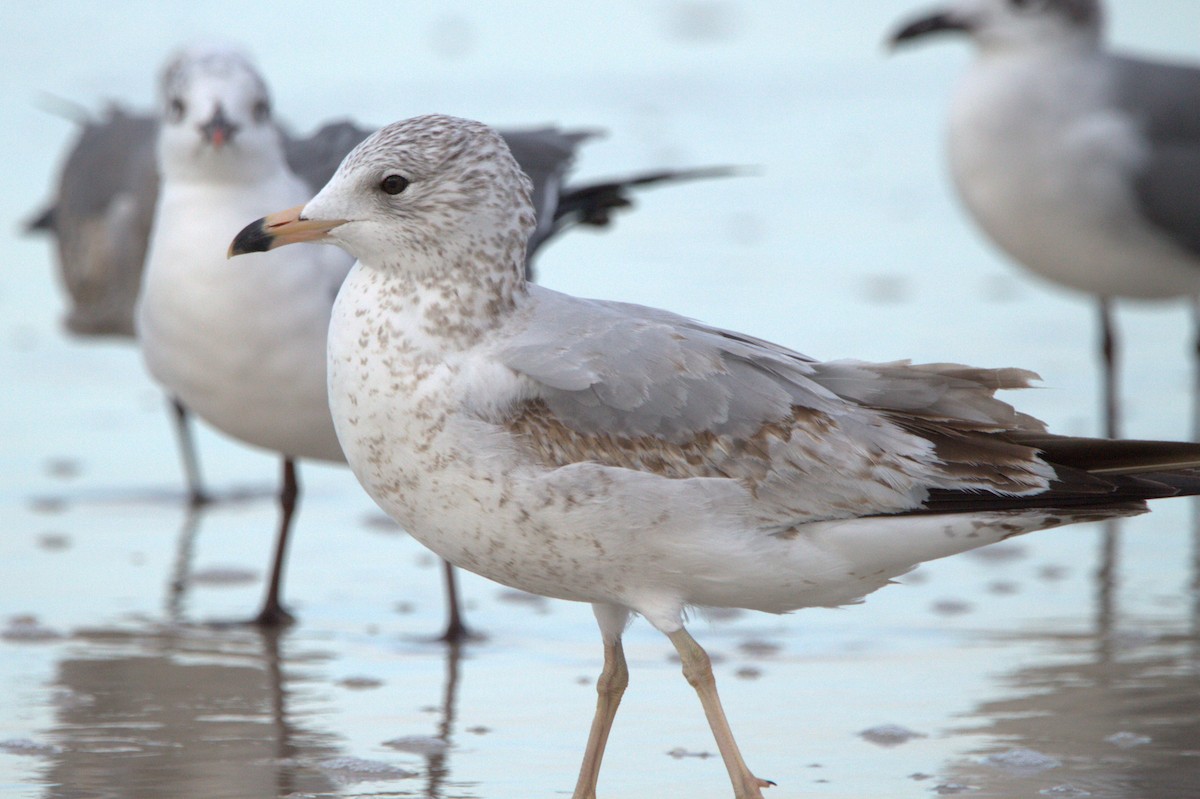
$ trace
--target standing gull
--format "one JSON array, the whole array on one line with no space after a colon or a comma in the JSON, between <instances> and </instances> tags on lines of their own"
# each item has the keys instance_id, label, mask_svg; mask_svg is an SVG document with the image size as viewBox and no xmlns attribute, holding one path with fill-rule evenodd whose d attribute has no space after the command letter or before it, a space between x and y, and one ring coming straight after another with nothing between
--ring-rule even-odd
<instances>
[{"instance_id":1,"label":"standing gull","mask_svg":"<svg viewBox=\"0 0 1200 799\"><path fill-rule=\"evenodd\" d=\"M714 328L658 309L571 297L527 282L522 275L525 242L534 223L528 183L498 135L483 124L450 117L430 115L390 125L360 144L314 200L246 226L230 247L231 256L303 241L333 242L359 259L339 292L329 330L330 407L349 465L372 498L415 537L447 560L504 584L546 596L592 603L605 647L597 705L574 797L592 799L607 738L628 677L620 638L633 613L642 615L673 642L704 709L738 798L760 797L766 785L744 764L717 695L709 657L682 626L688 606L742 607L772 612L856 602L918 564L1041 528L1144 512L1144 499L1200 492L1200 445L1075 439L1049 435L1040 423L992 397L995 390L1025 386L1031 373L941 364L819 362L756 338Z\"/></svg>"},{"instance_id":2,"label":"standing gull","mask_svg":"<svg viewBox=\"0 0 1200 799\"><path fill-rule=\"evenodd\" d=\"M952 176L961 199L987 236L1019 263L1051 281L1097 296L1101 325L1107 435L1116 437L1119 425L1115 338L1111 307L1114 297L1142 299L1192 298L1200 331L1200 112L1200 69L1112 54L1103 43L1103 11L1099 0L963 0L903 26L891 37L894 45L941 31L966 32L975 42L978 56L957 90L950 113L948 150Z\"/></svg>"},{"instance_id":3,"label":"standing gull","mask_svg":"<svg viewBox=\"0 0 1200 799\"><path fill-rule=\"evenodd\" d=\"M235 439L282 455L281 519L267 596L255 622L272 626L291 620L280 599L285 553L299 490L295 460L344 461L323 396L326 369L320 356L333 298L351 263L341 253L304 247L284 258L263 257L233 275L211 243L236 224L236 213L304 197L308 186L287 167L264 82L242 53L222 48L196 48L185 51L169 62L162 80L163 117L158 134L158 171L161 176L154 222L136 313L139 342L148 370L170 396L210 424ZM451 599L451 618L454 625L458 610Z\"/></svg>"}]
</instances>

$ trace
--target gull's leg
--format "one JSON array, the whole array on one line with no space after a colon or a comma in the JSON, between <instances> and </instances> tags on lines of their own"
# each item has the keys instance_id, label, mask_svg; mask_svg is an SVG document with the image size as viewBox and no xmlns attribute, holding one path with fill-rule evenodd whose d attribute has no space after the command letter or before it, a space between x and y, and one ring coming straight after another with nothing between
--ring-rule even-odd
<instances>
[{"instance_id":1,"label":"gull's leg","mask_svg":"<svg viewBox=\"0 0 1200 799\"><path fill-rule=\"evenodd\" d=\"M198 507L209 502L211 498L204 490L197 453L189 422L188 411L178 399L171 397L169 401L173 412L177 439L184 470L185 479L189 496L189 504L193 507Z\"/></svg>"},{"instance_id":2,"label":"gull's leg","mask_svg":"<svg viewBox=\"0 0 1200 799\"><path fill-rule=\"evenodd\" d=\"M1194 367L1192 437L1200 442L1200 295L1194 295L1191 299L1194 342L1194 356L1196 360Z\"/></svg>"},{"instance_id":3,"label":"gull's leg","mask_svg":"<svg viewBox=\"0 0 1200 799\"><path fill-rule=\"evenodd\" d=\"M1101 341L1105 419L1105 435L1109 438L1119 438L1119 410L1117 368L1117 348L1115 328L1112 310L1112 300L1102 295L1099 299L1099 312L1101 328Z\"/></svg>"},{"instance_id":4,"label":"gull's leg","mask_svg":"<svg viewBox=\"0 0 1200 799\"><path fill-rule=\"evenodd\" d=\"M667 635L681 657L684 676L697 692L732 782L736 799L762 799L761 789L775 783L755 777L745 764L733 736L719 699L709 656L683 627Z\"/></svg>"},{"instance_id":5,"label":"gull's leg","mask_svg":"<svg viewBox=\"0 0 1200 799\"><path fill-rule=\"evenodd\" d=\"M475 637L464 622L458 593L456 568L448 562L443 561L444 573L448 611L448 620L446 629L439 640L451 643L458 643Z\"/></svg>"},{"instance_id":6,"label":"gull's leg","mask_svg":"<svg viewBox=\"0 0 1200 799\"><path fill-rule=\"evenodd\" d=\"M604 665L597 683L597 705L573 799L595 799L597 780L606 743L622 696L628 684L628 671L621 642L621 636L630 613L622 607L597 604L592 607L600 625L604 644Z\"/></svg>"},{"instance_id":7,"label":"gull's leg","mask_svg":"<svg viewBox=\"0 0 1200 799\"><path fill-rule=\"evenodd\" d=\"M281 517L271 575L267 593L263 606L258 616L253 619L253 623L261 626L272 627L288 624L294 621L294 617L284 608L280 600L283 572L292 519L300 491L295 464L291 458L285 457L283 461L283 479L279 497Z\"/></svg>"}]
</instances>

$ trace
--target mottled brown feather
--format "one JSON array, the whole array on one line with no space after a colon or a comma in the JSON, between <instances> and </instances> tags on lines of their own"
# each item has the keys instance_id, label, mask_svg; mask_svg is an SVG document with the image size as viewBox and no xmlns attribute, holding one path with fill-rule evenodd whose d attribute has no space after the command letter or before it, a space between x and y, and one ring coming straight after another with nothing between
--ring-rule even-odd
<instances>
[{"instance_id":1,"label":"mottled brown feather","mask_svg":"<svg viewBox=\"0 0 1200 799\"><path fill-rule=\"evenodd\" d=\"M788 441L793 435L820 437L833 428L833 422L824 413L795 406L790 420L763 424L754 435L744 438L701 431L685 443L674 443L655 436L620 436L609 433L582 433L571 429L557 418L541 399L523 403L505 424L548 468L587 462L648 472L675 479L702 477L728 478L742 481L752 488L776 468L770 453L771 444Z\"/></svg>"}]
</instances>

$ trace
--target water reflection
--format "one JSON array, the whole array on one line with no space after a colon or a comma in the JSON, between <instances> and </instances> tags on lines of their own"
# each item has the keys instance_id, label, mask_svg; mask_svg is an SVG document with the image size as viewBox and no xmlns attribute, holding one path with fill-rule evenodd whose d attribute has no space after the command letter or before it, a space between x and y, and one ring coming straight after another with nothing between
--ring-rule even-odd
<instances>
[{"instance_id":1,"label":"water reflection","mask_svg":"<svg viewBox=\"0 0 1200 799\"><path fill-rule=\"evenodd\" d=\"M47 736L60 750L45 771L47 797L235 797L325 793L333 789L333 782L314 765L339 753L332 735L306 725L307 715L289 712L289 701L316 681L307 666L328 657L290 647L287 637L246 629L217 630L199 627L166 627L137 632L99 630L75 636L86 647L58 664L54 686L57 704L56 723Z\"/></svg>"},{"instance_id":2,"label":"water reflection","mask_svg":"<svg viewBox=\"0 0 1200 799\"><path fill-rule=\"evenodd\" d=\"M238 625L204 625L188 621L188 604L197 538L205 515L202 508L190 508L183 518L165 591L165 622L140 622L138 628L102 629L75 634L70 655L58 663L53 688L57 721L46 737L58 749L44 773L47 797L244 797L341 795L348 785L411 776L409 771L383 763L345 756L335 734L322 730L311 700L327 693L328 675L324 667L335 655L312 647L297 630L273 631ZM461 656L460 646L448 646L436 736L410 739L423 745L405 750L422 756L425 787L415 795L408 783L402 794L440 799L445 796Z\"/></svg>"},{"instance_id":3,"label":"water reflection","mask_svg":"<svg viewBox=\"0 0 1200 799\"><path fill-rule=\"evenodd\" d=\"M1067 635L1022 636L1020 642L1053 651L1037 665L1022 668L998 679L1010 696L978 705L967 717L982 723L961 731L986 737L989 743L977 751L978 759L953 765L948 771L954 784L976 788L975 796L1050 795L1151 799L1195 796L1200 787L1200 663L1195 632L1183 634L1126 626L1106 637ZM1053 759L1039 768L1036 761L995 764L986 758L1015 749L1028 749Z\"/></svg>"},{"instance_id":4,"label":"water reflection","mask_svg":"<svg viewBox=\"0 0 1200 799\"><path fill-rule=\"evenodd\" d=\"M1113 631L1118 612L1117 601L1119 554L1121 526L1120 519L1110 519L1100 524L1100 565L1096 575L1095 618L1095 637L1098 649L1098 655L1103 662L1109 657Z\"/></svg>"},{"instance_id":5,"label":"water reflection","mask_svg":"<svg viewBox=\"0 0 1200 799\"><path fill-rule=\"evenodd\" d=\"M433 799L468 796L461 783L452 783L450 767L462 651L459 645L446 646L445 670L434 735L399 738L392 747L420 759L419 772L380 760L348 756L334 733L322 729L320 707L313 704L327 693L328 675L323 667L333 655L307 647L292 634L237 627L165 626L141 631L95 630L74 635L76 653L59 661L52 687L56 719L43 738L54 746L42 774L44 796L53 799L94 799L138 797L306 797L340 795L369 783L388 786L384 791L370 790L370 795L418 796Z\"/></svg>"},{"instance_id":6,"label":"water reflection","mask_svg":"<svg viewBox=\"0 0 1200 799\"><path fill-rule=\"evenodd\" d=\"M447 642L446 647L447 653L446 657L444 691L441 704L439 722L435 738L442 746L430 749L426 757L426 789L422 795L431 799L442 799L447 796L446 790L450 775L448 755L452 744L452 739L456 717L459 671L463 644L459 642ZM456 796L463 795L456 792Z\"/></svg>"},{"instance_id":7,"label":"water reflection","mask_svg":"<svg viewBox=\"0 0 1200 799\"><path fill-rule=\"evenodd\" d=\"M204 506L196 505L189 505L179 534L173 566L166 595L166 618L174 623L182 623L185 615L187 592L190 582L189 577L192 566L196 539Z\"/></svg>"},{"instance_id":8,"label":"water reflection","mask_svg":"<svg viewBox=\"0 0 1200 799\"><path fill-rule=\"evenodd\" d=\"M1192 516L1191 567L1192 575L1191 586L1191 623L1192 635L1196 643L1197 649L1195 656L1200 659L1200 500L1192 499L1190 503ZM1200 398L1200 392L1196 395Z\"/></svg>"}]
</instances>

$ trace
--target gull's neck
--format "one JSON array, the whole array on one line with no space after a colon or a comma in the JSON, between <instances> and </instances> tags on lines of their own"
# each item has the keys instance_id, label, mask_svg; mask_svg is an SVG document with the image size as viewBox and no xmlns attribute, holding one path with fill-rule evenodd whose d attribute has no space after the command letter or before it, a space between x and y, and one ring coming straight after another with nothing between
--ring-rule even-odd
<instances>
[{"instance_id":1,"label":"gull's neck","mask_svg":"<svg viewBox=\"0 0 1200 799\"><path fill-rule=\"evenodd\" d=\"M402 317L410 336L405 348L411 352L426 350L433 356L448 349L465 350L475 345L491 331L503 324L527 290L524 274L524 241L516 236L505 236L499 251L488 257L475 253L404 253L402 262L380 268L360 263L361 277L372 285L377 310L385 317Z\"/></svg>"},{"instance_id":2,"label":"gull's neck","mask_svg":"<svg viewBox=\"0 0 1200 799\"><path fill-rule=\"evenodd\" d=\"M186 158L177 153L166 153L160 143L159 168L165 180L184 183L243 185L257 184L274 179L283 179L291 174L285 159L281 142L273 142L271 146L257 146L251 151L241 151L235 150L217 151L206 145L197 145ZM229 148L238 146L230 143Z\"/></svg>"}]
</instances>

